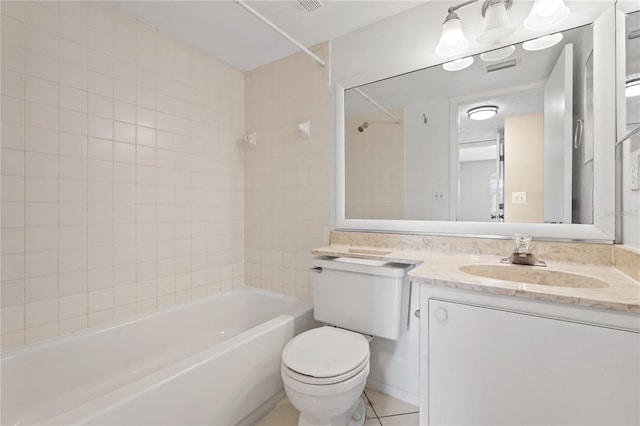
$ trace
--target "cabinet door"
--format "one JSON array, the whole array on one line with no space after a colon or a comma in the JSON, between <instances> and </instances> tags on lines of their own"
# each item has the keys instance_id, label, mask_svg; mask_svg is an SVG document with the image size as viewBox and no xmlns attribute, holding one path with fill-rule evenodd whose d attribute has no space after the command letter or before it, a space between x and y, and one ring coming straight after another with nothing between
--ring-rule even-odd
<instances>
[{"instance_id":1,"label":"cabinet door","mask_svg":"<svg viewBox=\"0 0 640 426\"><path fill-rule=\"evenodd\" d=\"M601 327L431 299L429 303L428 352L428 425L640 425L640 334Z\"/></svg>"}]
</instances>

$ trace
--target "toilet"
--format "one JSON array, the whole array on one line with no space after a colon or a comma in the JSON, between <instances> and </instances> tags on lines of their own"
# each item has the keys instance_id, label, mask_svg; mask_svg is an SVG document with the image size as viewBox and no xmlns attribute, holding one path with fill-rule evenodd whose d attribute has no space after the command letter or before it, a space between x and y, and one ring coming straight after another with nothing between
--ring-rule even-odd
<instances>
[{"instance_id":1,"label":"toilet","mask_svg":"<svg viewBox=\"0 0 640 426\"><path fill-rule=\"evenodd\" d=\"M319 257L312 259L314 306L314 318L327 325L301 333L288 342L283 351L281 366L281 374L288 399L300 413L298 426L322 425L341 426L363 426L365 419L365 406L362 395L369 372L369 342L375 337L396 340L408 327L409 285L405 275L412 265L348 258Z\"/></svg>"}]
</instances>

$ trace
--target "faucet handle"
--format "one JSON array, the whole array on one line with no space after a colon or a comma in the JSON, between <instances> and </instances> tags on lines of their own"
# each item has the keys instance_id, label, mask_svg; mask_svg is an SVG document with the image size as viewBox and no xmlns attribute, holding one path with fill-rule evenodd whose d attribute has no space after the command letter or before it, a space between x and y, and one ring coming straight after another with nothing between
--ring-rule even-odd
<instances>
[{"instance_id":1,"label":"faucet handle","mask_svg":"<svg viewBox=\"0 0 640 426\"><path fill-rule=\"evenodd\" d=\"M515 243L517 252L520 253L528 253L529 251L529 246L532 239L532 237L528 235L524 234L514 234L513 237L512 237Z\"/></svg>"}]
</instances>

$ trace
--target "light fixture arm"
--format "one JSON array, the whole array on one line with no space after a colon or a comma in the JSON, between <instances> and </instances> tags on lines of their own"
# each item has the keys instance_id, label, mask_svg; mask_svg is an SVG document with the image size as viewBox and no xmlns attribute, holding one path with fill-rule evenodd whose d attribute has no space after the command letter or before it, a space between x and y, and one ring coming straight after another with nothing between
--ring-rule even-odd
<instances>
[{"instance_id":1,"label":"light fixture arm","mask_svg":"<svg viewBox=\"0 0 640 426\"><path fill-rule=\"evenodd\" d=\"M486 0L482 7L482 16L484 17L489 6L493 4L503 2L505 5L506 11L510 9L513 3L513 0ZM459 4L448 8L448 12L449 14L445 20L453 19L456 15L455 16L455 11L456 11L481 0L469 0Z\"/></svg>"},{"instance_id":2,"label":"light fixture arm","mask_svg":"<svg viewBox=\"0 0 640 426\"><path fill-rule=\"evenodd\" d=\"M448 10L449 14L454 13L455 11L460 9L477 2L478 0L469 0L467 1L451 7Z\"/></svg>"}]
</instances>

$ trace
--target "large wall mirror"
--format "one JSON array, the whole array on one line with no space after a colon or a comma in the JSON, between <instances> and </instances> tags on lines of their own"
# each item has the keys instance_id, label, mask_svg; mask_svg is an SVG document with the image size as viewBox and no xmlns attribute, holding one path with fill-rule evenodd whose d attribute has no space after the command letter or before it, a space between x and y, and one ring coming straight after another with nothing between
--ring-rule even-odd
<instances>
[{"instance_id":1,"label":"large wall mirror","mask_svg":"<svg viewBox=\"0 0 640 426\"><path fill-rule=\"evenodd\" d=\"M573 151L593 142L592 115L587 119L593 85L591 56L593 48L592 26L588 25L559 33L563 41L547 48L534 51L526 42L473 56L473 63L463 70L451 70L452 65L436 66L349 89L345 93L346 219L392 219L535 223L593 223L591 194L593 190L592 154L580 161L573 161Z\"/></svg>"},{"instance_id":2,"label":"large wall mirror","mask_svg":"<svg viewBox=\"0 0 640 426\"><path fill-rule=\"evenodd\" d=\"M603 188L611 188L613 169L615 127L613 116L616 101L610 97L615 73L601 61L612 60L611 52L614 48L614 13L611 9L603 23L584 25L553 34L545 43L531 40L487 51L468 58L349 87L338 87L338 153L337 227L344 229L368 229L456 234L508 235L514 232L527 232L543 238L613 241L613 218L608 217L603 202L613 206L612 194L602 194Z\"/></svg>"}]
</instances>

